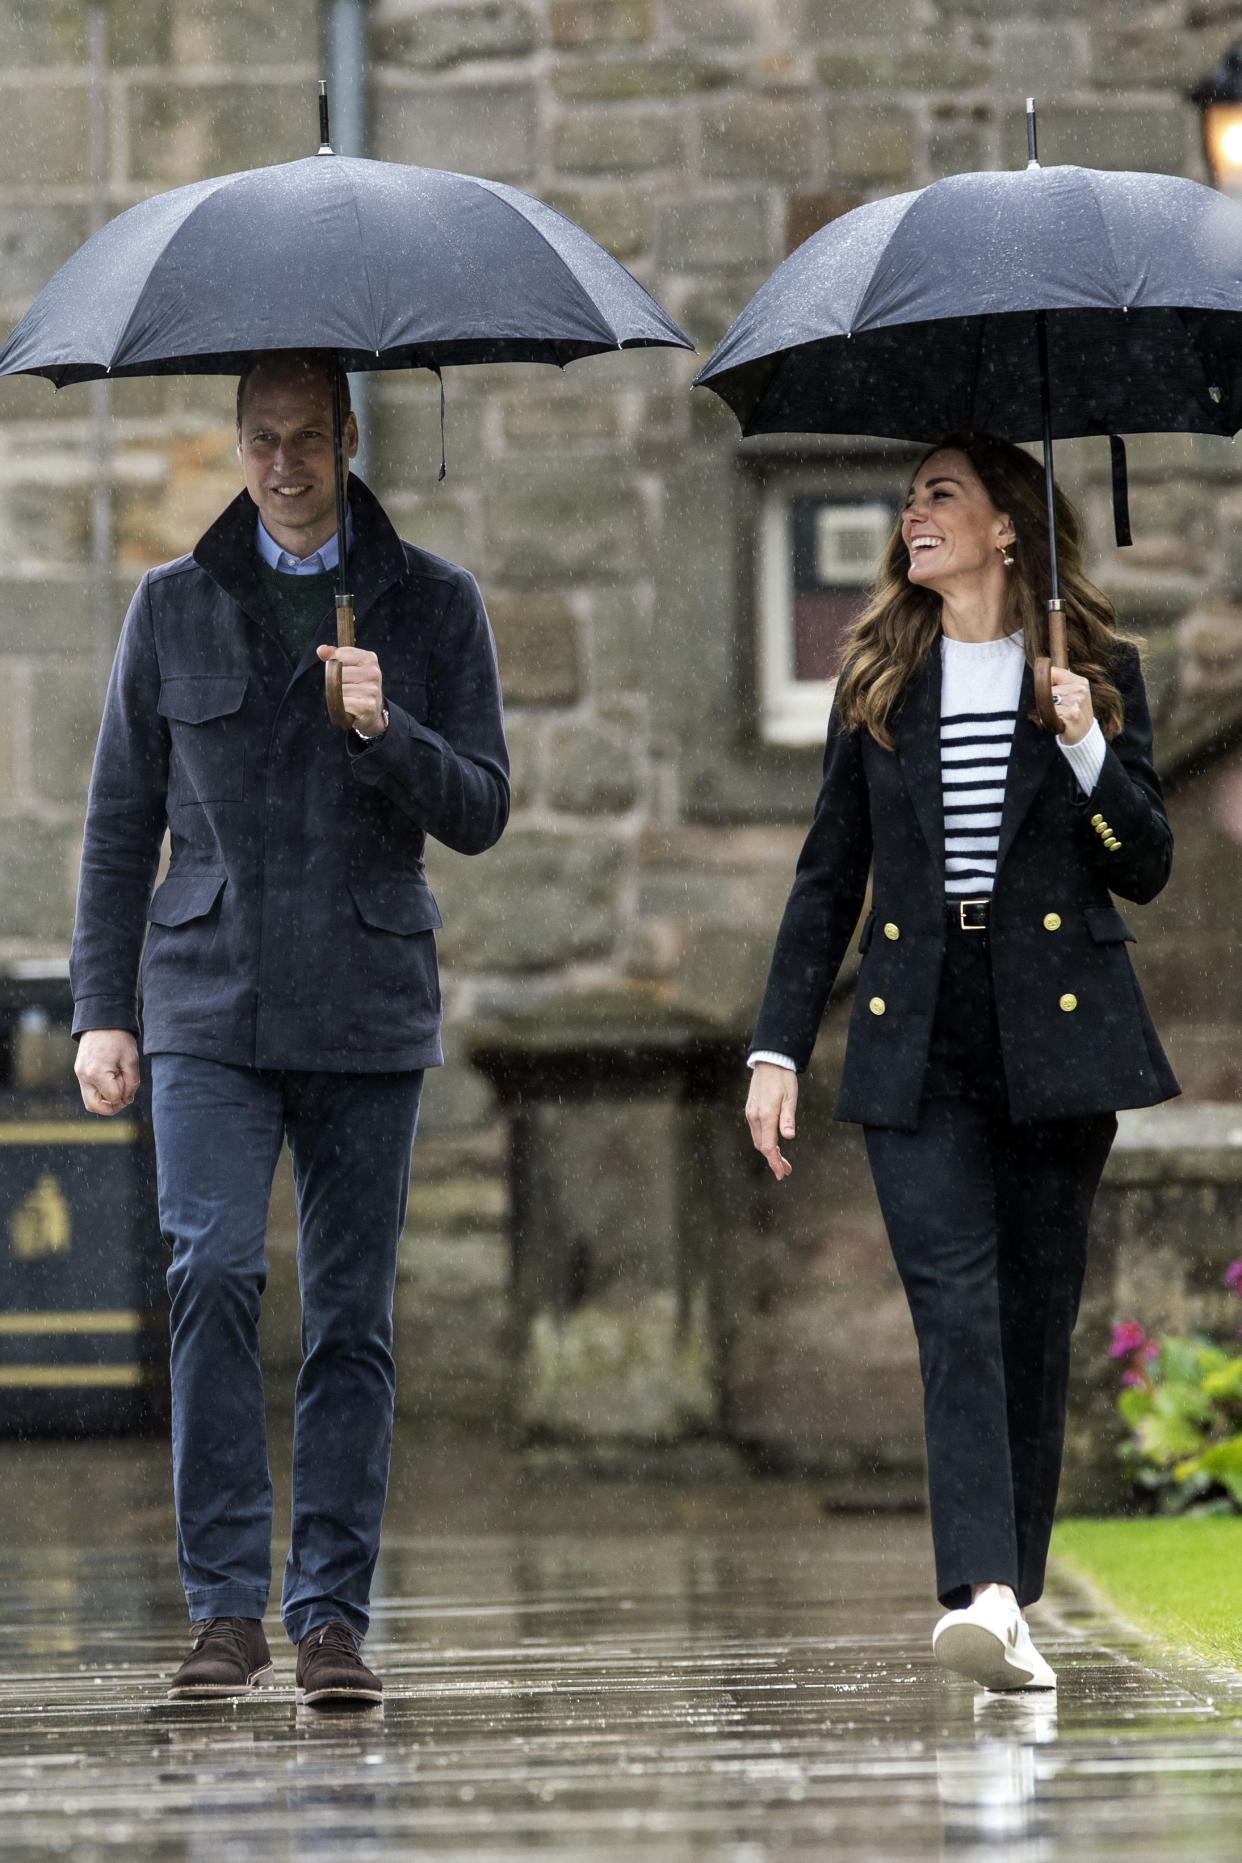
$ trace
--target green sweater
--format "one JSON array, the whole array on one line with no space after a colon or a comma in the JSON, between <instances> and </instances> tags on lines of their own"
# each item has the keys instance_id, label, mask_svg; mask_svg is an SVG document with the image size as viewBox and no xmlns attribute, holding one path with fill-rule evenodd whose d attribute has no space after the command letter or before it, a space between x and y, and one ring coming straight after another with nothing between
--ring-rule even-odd
<instances>
[{"instance_id":1,"label":"green sweater","mask_svg":"<svg viewBox=\"0 0 1242 1863\"><path fill-rule=\"evenodd\" d=\"M291 660L296 664L335 609L335 571L312 575L295 575L274 569L261 557L257 557L257 565L260 581L282 643Z\"/></svg>"}]
</instances>

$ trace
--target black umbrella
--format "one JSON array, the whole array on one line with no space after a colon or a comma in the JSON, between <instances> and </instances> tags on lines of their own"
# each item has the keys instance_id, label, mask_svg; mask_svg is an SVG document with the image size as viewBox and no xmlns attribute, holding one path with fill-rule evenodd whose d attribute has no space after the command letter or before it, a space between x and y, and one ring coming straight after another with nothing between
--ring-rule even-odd
<instances>
[{"instance_id":1,"label":"black umbrella","mask_svg":"<svg viewBox=\"0 0 1242 1863\"><path fill-rule=\"evenodd\" d=\"M455 173L335 156L329 144L326 91L321 83L319 156L190 184L138 204L98 231L49 281L0 349L0 374L44 374L58 386L92 379L170 373L236 373L246 354L275 349L329 349L344 372L513 361L565 362L616 348L693 345L634 279L578 226L540 202L500 183ZM338 525L338 644L352 645L352 600L346 588L345 504L338 375L334 403ZM329 711L341 729L347 721L339 699L339 666L330 662Z\"/></svg>"},{"instance_id":2,"label":"black umbrella","mask_svg":"<svg viewBox=\"0 0 1242 1863\"><path fill-rule=\"evenodd\" d=\"M741 313L695 380L721 394L749 434L782 431L863 433L932 443L952 431L990 431L1016 442L1043 439L1051 550L1050 643L1053 661L1066 664L1052 512L1054 438L1144 431L1194 431L1233 435L1242 425L1242 209L1213 190L1179 177L1038 165L1033 104L1027 100L1029 162L1025 171L965 174L855 209L814 234L774 272ZM1114 489L1119 542L1128 542L1123 446L1113 438ZM1043 720L1057 729L1045 662L1037 668Z\"/></svg>"}]
</instances>

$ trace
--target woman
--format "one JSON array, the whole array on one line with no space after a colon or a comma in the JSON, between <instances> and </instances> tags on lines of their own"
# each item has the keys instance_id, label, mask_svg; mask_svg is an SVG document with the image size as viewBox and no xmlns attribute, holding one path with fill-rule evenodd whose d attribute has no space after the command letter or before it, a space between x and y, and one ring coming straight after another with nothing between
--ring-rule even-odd
<instances>
[{"instance_id":1,"label":"woman","mask_svg":"<svg viewBox=\"0 0 1242 1863\"><path fill-rule=\"evenodd\" d=\"M1150 724L1136 649L1118 638L1113 608L1083 574L1081 523L1057 493L1057 540L1072 670L1054 669L1051 682L1064 736L1044 731L1034 713L1031 661L1045 635L1040 592L1050 583L1043 472L1019 448L985 435L948 438L920 463L869 604L848 638L829 725L822 788L783 919L754 1039L747 1116L753 1141L779 1181L791 1171L779 1145L794 1136L798 1082L873 871L873 886L836 1117L863 1123L872 1176L918 1334L938 1596L947 1610L932 1634L937 1659L989 1688L1055 1687L1055 1674L1033 1646L1022 1609L1040 1596L1062 1457L1070 1342L1082 1284L1089 1212L1122 1107L1152 1104L1179 1092L1134 980L1124 943L1133 938L1110 895L1147 902L1169 878L1171 837L1151 756Z\"/></svg>"}]
</instances>

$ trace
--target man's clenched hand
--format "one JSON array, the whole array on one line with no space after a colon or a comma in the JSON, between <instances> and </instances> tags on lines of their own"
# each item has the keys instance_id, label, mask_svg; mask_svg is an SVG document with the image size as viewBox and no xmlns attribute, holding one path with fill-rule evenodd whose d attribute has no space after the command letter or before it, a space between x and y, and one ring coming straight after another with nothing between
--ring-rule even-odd
<instances>
[{"instance_id":1,"label":"man's clenched hand","mask_svg":"<svg viewBox=\"0 0 1242 1863\"><path fill-rule=\"evenodd\" d=\"M138 1090L140 1078L138 1046L134 1036L128 1029L89 1030L80 1037L74 1071L79 1083L85 1108L89 1112L105 1116L112 1116L130 1106Z\"/></svg>"},{"instance_id":2,"label":"man's clenched hand","mask_svg":"<svg viewBox=\"0 0 1242 1863\"><path fill-rule=\"evenodd\" d=\"M341 698L351 726L367 737L378 737L384 733L382 674L376 653L354 647L333 647L321 644L316 650L320 661L337 660L341 666Z\"/></svg>"}]
</instances>

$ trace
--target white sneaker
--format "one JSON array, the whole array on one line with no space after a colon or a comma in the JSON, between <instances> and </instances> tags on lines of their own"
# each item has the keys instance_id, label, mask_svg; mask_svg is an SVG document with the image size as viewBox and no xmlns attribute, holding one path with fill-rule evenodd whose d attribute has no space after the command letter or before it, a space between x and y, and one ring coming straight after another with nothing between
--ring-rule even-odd
<instances>
[{"instance_id":1,"label":"white sneaker","mask_svg":"<svg viewBox=\"0 0 1242 1863\"><path fill-rule=\"evenodd\" d=\"M947 1613L937 1622L931 1642L935 1658L947 1669L966 1676L987 1689L1004 1690L1029 1688L1050 1689L1057 1687L1055 1674L1033 1645L1027 1625L1016 1604L1010 1604L986 1592L969 1607Z\"/></svg>"}]
</instances>

